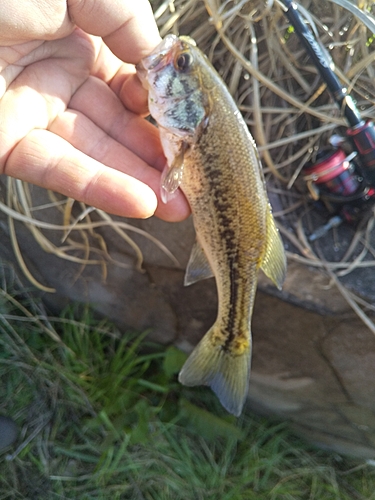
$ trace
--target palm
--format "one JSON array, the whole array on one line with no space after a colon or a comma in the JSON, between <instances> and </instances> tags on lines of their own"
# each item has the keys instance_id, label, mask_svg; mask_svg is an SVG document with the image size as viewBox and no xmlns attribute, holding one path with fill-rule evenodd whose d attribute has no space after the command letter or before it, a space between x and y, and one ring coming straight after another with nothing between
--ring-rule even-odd
<instances>
[{"instance_id":1,"label":"palm","mask_svg":"<svg viewBox=\"0 0 375 500\"><path fill-rule=\"evenodd\" d=\"M134 67L123 63L113 55L101 39L87 34L80 30L71 28L68 36L57 40L24 42L0 46L0 172L52 189L120 215L143 217L153 214L157 202L155 194L159 192L160 174L164 161L157 131L140 116L146 111L146 95L134 73ZM168 206L159 203L156 210L158 216L171 220L184 218L188 212L186 202L181 195Z\"/></svg>"},{"instance_id":2,"label":"palm","mask_svg":"<svg viewBox=\"0 0 375 500\"><path fill-rule=\"evenodd\" d=\"M88 78L92 68L94 53L94 47L89 45L89 40L87 36L85 52L83 42L79 48L74 43L77 37L73 34L63 40L48 41L46 42L34 41L0 49L0 58L3 51L6 68L3 73L5 85L8 75L15 76L5 91L1 101L2 117L2 129L8 149L9 154L15 146L33 130L48 130L56 119L69 109L71 99L75 92Z\"/></svg>"}]
</instances>

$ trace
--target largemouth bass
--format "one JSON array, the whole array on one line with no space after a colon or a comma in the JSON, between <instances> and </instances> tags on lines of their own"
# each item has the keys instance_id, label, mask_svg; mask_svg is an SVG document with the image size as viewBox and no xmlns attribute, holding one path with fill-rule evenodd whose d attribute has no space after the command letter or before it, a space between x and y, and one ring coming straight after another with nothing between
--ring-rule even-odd
<instances>
[{"instance_id":1,"label":"largemouth bass","mask_svg":"<svg viewBox=\"0 0 375 500\"><path fill-rule=\"evenodd\" d=\"M235 103L225 85L213 67L191 38L169 35L137 67L140 79L149 92L149 110L159 127L161 140L168 165L162 179L162 197L165 202L180 185L191 206L197 239L192 251L185 275L185 286L214 275L216 280L218 295L218 312L216 321L193 351L179 374L180 382L188 386L209 385L227 410L239 417L247 396L251 361L251 320L259 267L280 288L285 277L286 261L283 245L274 221L268 200L260 161L254 141Z\"/></svg>"}]
</instances>

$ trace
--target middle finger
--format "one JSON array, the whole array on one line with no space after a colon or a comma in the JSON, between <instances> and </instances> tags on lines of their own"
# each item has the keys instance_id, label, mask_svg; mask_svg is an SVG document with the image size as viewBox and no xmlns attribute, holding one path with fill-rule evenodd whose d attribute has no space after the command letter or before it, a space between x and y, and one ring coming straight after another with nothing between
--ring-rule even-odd
<instances>
[{"instance_id":1,"label":"middle finger","mask_svg":"<svg viewBox=\"0 0 375 500\"><path fill-rule=\"evenodd\" d=\"M86 116L91 121L111 137L141 158L147 163L157 169L162 170L165 164L165 160L157 128L138 115L126 109L115 93L101 80L95 77L89 77L73 96L69 104L69 108L78 111Z\"/></svg>"}]
</instances>

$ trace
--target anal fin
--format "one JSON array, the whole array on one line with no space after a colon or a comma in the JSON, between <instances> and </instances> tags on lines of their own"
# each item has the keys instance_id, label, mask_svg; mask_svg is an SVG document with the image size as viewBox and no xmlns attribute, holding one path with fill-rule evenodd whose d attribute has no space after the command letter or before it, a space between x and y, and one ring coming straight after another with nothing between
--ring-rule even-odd
<instances>
[{"instance_id":1,"label":"anal fin","mask_svg":"<svg viewBox=\"0 0 375 500\"><path fill-rule=\"evenodd\" d=\"M189 260L186 270L184 281L184 285L187 286L199 281L210 278L214 276L213 272L207 258L201 245L197 240L192 249Z\"/></svg>"}]
</instances>

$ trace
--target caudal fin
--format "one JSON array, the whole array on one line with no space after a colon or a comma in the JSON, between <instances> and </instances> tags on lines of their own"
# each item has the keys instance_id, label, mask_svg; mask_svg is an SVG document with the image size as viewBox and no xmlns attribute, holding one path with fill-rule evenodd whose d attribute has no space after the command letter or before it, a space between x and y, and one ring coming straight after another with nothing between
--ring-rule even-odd
<instances>
[{"instance_id":1,"label":"caudal fin","mask_svg":"<svg viewBox=\"0 0 375 500\"><path fill-rule=\"evenodd\" d=\"M212 333L214 326L203 338L193 351L182 368L179 375L179 381L186 386L207 385L214 391L224 408L229 412L237 416L241 414L247 395L249 382L251 358L251 350L250 343L241 354L233 354L219 345L215 345L212 340Z\"/></svg>"}]
</instances>

